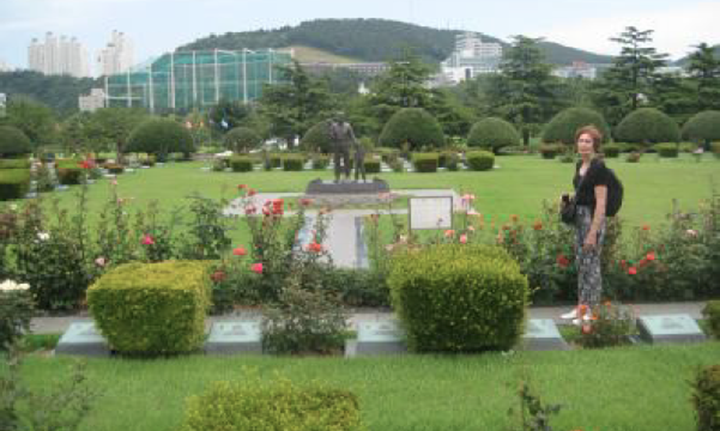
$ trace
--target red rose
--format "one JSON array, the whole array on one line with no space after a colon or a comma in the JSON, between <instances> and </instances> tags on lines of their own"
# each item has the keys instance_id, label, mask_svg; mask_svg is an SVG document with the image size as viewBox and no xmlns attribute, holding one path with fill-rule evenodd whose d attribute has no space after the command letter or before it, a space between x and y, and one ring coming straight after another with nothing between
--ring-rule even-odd
<instances>
[{"instance_id":1,"label":"red rose","mask_svg":"<svg viewBox=\"0 0 720 431\"><path fill-rule=\"evenodd\" d=\"M262 274L263 270L263 264L261 263L256 263L251 265L251 271L252 271L258 274Z\"/></svg>"},{"instance_id":2,"label":"red rose","mask_svg":"<svg viewBox=\"0 0 720 431\"><path fill-rule=\"evenodd\" d=\"M247 255L247 251L245 248L241 247L236 247L238 248L233 249L233 255L238 256L243 256Z\"/></svg>"},{"instance_id":3,"label":"red rose","mask_svg":"<svg viewBox=\"0 0 720 431\"><path fill-rule=\"evenodd\" d=\"M636 275L637 273L637 268L635 267L630 267L628 270L628 274L631 275Z\"/></svg>"}]
</instances>

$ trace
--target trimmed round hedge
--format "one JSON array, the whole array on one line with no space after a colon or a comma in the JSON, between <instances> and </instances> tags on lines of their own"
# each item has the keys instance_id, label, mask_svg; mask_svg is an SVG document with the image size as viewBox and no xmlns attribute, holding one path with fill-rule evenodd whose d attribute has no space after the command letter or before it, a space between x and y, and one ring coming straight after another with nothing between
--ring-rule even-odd
<instances>
[{"instance_id":1,"label":"trimmed round hedge","mask_svg":"<svg viewBox=\"0 0 720 431\"><path fill-rule=\"evenodd\" d=\"M473 125L468 136L467 145L471 147L478 147L490 149L496 153L503 147L520 145L521 141L520 135L512 124L500 118L491 117L481 120Z\"/></svg>"},{"instance_id":2,"label":"trimmed round hedge","mask_svg":"<svg viewBox=\"0 0 720 431\"><path fill-rule=\"evenodd\" d=\"M398 148L402 148L406 141L410 146L410 150L418 150L424 146L436 148L443 147L446 141L441 127L438 121L430 114L422 108L403 108L392 116L385 125L379 138L379 143L383 146Z\"/></svg>"},{"instance_id":3,"label":"trimmed round hedge","mask_svg":"<svg viewBox=\"0 0 720 431\"><path fill-rule=\"evenodd\" d=\"M494 166L495 155L491 152L487 151L474 151L466 153L466 163L469 169L475 171L481 171L492 170Z\"/></svg>"},{"instance_id":4,"label":"trimmed round hedge","mask_svg":"<svg viewBox=\"0 0 720 431\"><path fill-rule=\"evenodd\" d=\"M300 145L303 150L310 152L318 152L326 154L333 152L332 141L330 134L330 120L324 120L311 127L305 134L301 140Z\"/></svg>"},{"instance_id":5,"label":"trimmed round hedge","mask_svg":"<svg viewBox=\"0 0 720 431\"><path fill-rule=\"evenodd\" d=\"M596 111L588 108L576 107L572 107L564 110L555 115L547 125L543 129L542 141L546 143L562 143L568 145L575 145L575 135L578 129L585 126L594 125L603 135L603 142L607 142L610 135L610 129L602 115Z\"/></svg>"},{"instance_id":6,"label":"trimmed round hedge","mask_svg":"<svg viewBox=\"0 0 720 431\"><path fill-rule=\"evenodd\" d=\"M246 152L251 149L254 149L260 146L262 140L261 136L251 129L246 127L235 127L228 132L224 137L224 141L227 148L237 153Z\"/></svg>"},{"instance_id":7,"label":"trimmed round hedge","mask_svg":"<svg viewBox=\"0 0 720 431\"><path fill-rule=\"evenodd\" d=\"M11 126L0 126L0 158L11 158L28 154L32 152L32 145L30 139L18 128Z\"/></svg>"},{"instance_id":8,"label":"trimmed round hedge","mask_svg":"<svg viewBox=\"0 0 720 431\"><path fill-rule=\"evenodd\" d=\"M515 346L524 331L523 324L529 293L527 277L521 273L518 263L504 250L498 246L459 244L454 243L437 245L421 249L408 249L393 257L392 268L388 281L393 306L403 323L407 333L409 347L414 351L427 352L476 352L490 350L507 350Z\"/></svg>"},{"instance_id":9,"label":"trimmed round hedge","mask_svg":"<svg viewBox=\"0 0 720 431\"><path fill-rule=\"evenodd\" d=\"M670 117L664 113L654 108L642 108L634 111L627 115L619 124L615 130L615 138L619 141L631 143L652 144L666 142L678 142L680 139L680 131L676 122Z\"/></svg>"},{"instance_id":10,"label":"trimmed round hedge","mask_svg":"<svg viewBox=\"0 0 720 431\"><path fill-rule=\"evenodd\" d=\"M156 155L159 161L164 161L169 153L177 152L188 153L194 151L193 139L189 131L179 123L170 119L154 118L145 121L139 125L131 132L126 152L143 152Z\"/></svg>"},{"instance_id":11,"label":"trimmed round hedge","mask_svg":"<svg viewBox=\"0 0 720 431\"><path fill-rule=\"evenodd\" d=\"M682 129L682 138L698 143L707 144L714 141L720 141L720 111L714 110L707 110L699 113L690 118L685 124Z\"/></svg>"}]
</instances>

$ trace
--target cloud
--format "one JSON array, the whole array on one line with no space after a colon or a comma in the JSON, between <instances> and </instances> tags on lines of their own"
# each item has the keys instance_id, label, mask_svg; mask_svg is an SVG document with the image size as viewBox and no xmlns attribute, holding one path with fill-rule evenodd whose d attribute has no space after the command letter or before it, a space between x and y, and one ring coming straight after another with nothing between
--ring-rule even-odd
<instances>
[{"instance_id":1,"label":"cloud","mask_svg":"<svg viewBox=\"0 0 720 431\"><path fill-rule=\"evenodd\" d=\"M700 1L702 2L689 2L659 10L648 10L629 13L622 11L586 18L581 17L569 24L545 30L543 35L549 40L594 52L615 55L620 52L620 45L608 39L617 36L628 26L634 26L641 30L654 29L652 46L657 48L658 52L669 53L674 60L694 50L690 47L704 41L710 44L720 43L720 26L716 23L720 13L720 2Z\"/></svg>"}]
</instances>

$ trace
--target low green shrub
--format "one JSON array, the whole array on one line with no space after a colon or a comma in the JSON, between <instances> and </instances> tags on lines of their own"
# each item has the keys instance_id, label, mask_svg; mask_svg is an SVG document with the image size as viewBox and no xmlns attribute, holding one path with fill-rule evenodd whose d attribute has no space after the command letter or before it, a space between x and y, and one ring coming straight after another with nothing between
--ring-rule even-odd
<instances>
[{"instance_id":1,"label":"low green shrub","mask_svg":"<svg viewBox=\"0 0 720 431\"><path fill-rule=\"evenodd\" d=\"M0 201L23 198L27 193L30 187L31 173L29 169L2 169L0 172Z\"/></svg>"},{"instance_id":2,"label":"low green shrub","mask_svg":"<svg viewBox=\"0 0 720 431\"><path fill-rule=\"evenodd\" d=\"M443 161L443 167L450 171L458 171L461 158L456 152L446 152L441 154Z\"/></svg>"},{"instance_id":3,"label":"low green shrub","mask_svg":"<svg viewBox=\"0 0 720 431\"><path fill-rule=\"evenodd\" d=\"M655 145L654 148L658 153L660 157L665 158L677 158L679 151L678 145L673 143L661 143Z\"/></svg>"},{"instance_id":4,"label":"low green shrub","mask_svg":"<svg viewBox=\"0 0 720 431\"><path fill-rule=\"evenodd\" d=\"M419 249L409 249L394 256L388 281L393 307L403 322L407 333L409 347L415 351L440 352L473 352L489 350L508 350L514 346L524 331L523 324L525 309L528 303L529 291L527 278L521 274L519 265L506 251L496 246L446 243Z\"/></svg>"},{"instance_id":5,"label":"low green shrub","mask_svg":"<svg viewBox=\"0 0 720 431\"><path fill-rule=\"evenodd\" d=\"M31 294L28 290L29 286L26 284L19 284L9 280L0 283L0 351L9 350L30 328L30 321L34 314L34 306Z\"/></svg>"},{"instance_id":6,"label":"low green shrub","mask_svg":"<svg viewBox=\"0 0 720 431\"><path fill-rule=\"evenodd\" d=\"M720 300L714 300L712 301L708 301L706 305L702 311L703 317L709 321L709 327L711 332L714 337L720 339Z\"/></svg>"},{"instance_id":7,"label":"low green shrub","mask_svg":"<svg viewBox=\"0 0 720 431\"><path fill-rule=\"evenodd\" d=\"M345 306L354 307L388 307L390 304L389 292L386 278L379 272L367 269L353 269L332 267L327 269L323 275L323 288L329 292L339 297L341 301Z\"/></svg>"},{"instance_id":8,"label":"low green shrub","mask_svg":"<svg viewBox=\"0 0 720 431\"><path fill-rule=\"evenodd\" d=\"M191 352L200 348L204 339L204 325L206 313L210 306L210 289L206 263L192 261L167 261L160 263L147 264L135 262L118 266L101 276L88 290L87 294L90 311L99 329L114 349L122 353L145 356Z\"/></svg>"},{"instance_id":9,"label":"low green shrub","mask_svg":"<svg viewBox=\"0 0 720 431\"><path fill-rule=\"evenodd\" d=\"M58 182L63 185L74 185L79 184L82 182L84 174L84 170L77 166L75 167L58 167L56 171Z\"/></svg>"},{"instance_id":10,"label":"low green shrub","mask_svg":"<svg viewBox=\"0 0 720 431\"><path fill-rule=\"evenodd\" d=\"M388 163L388 165L391 160L395 160L400 157L400 150L396 148L384 147L377 147L373 149L373 152L380 155L383 162Z\"/></svg>"},{"instance_id":11,"label":"low green shrub","mask_svg":"<svg viewBox=\"0 0 720 431\"><path fill-rule=\"evenodd\" d=\"M615 158L619 157L620 151L621 153L622 147L618 144L607 144L602 146L602 151L603 153L606 158Z\"/></svg>"},{"instance_id":12,"label":"low green shrub","mask_svg":"<svg viewBox=\"0 0 720 431\"><path fill-rule=\"evenodd\" d=\"M626 155L626 161L629 163L638 163L642 157L642 153L635 151L634 151Z\"/></svg>"},{"instance_id":13,"label":"low green shrub","mask_svg":"<svg viewBox=\"0 0 720 431\"><path fill-rule=\"evenodd\" d=\"M586 348L601 348L619 346L629 344L629 337L635 333L635 326L634 322L636 317L630 308L624 305L608 303L598 304L592 311L593 319L582 327L581 333L580 344Z\"/></svg>"},{"instance_id":14,"label":"low green shrub","mask_svg":"<svg viewBox=\"0 0 720 431\"><path fill-rule=\"evenodd\" d=\"M364 165L365 171L367 174L374 173L380 173L381 171L381 164L380 160L378 160L371 158L366 158L364 161Z\"/></svg>"},{"instance_id":15,"label":"low green shrub","mask_svg":"<svg viewBox=\"0 0 720 431\"><path fill-rule=\"evenodd\" d=\"M312 159L312 169L315 170L326 170L329 165L330 158L328 156L320 155L314 155Z\"/></svg>"},{"instance_id":16,"label":"low green shrub","mask_svg":"<svg viewBox=\"0 0 720 431\"><path fill-rule=\"evenodd\" d=\"M289 154L284 156L282 160L283 171L302 171L304 167L305 160L303 155L293 154L292 155Z\"/></svg>"},{"instance_id":17,"label":"low green shrub","mask_svg":"<svg viewBox=\"0 0 720 431\"><path fill-rule=\"evenodd\" d=\"M232 156L229 161L230 167L233 172L249 172L253 170L253 161L250 157L242 156Z\"/></svg>"},{"instance_id":18,"label":"low green shrub","mask_svg":"<svg viewBox=\"0 0 720 431\"><path fill-rule=\"evenodd\" d=\"M679 151L683 153L692 153L698 149L699 145L695 143L689 142L683 142L679 144Z\"/></svg>"},{"instance_id":19,"label":"low green shrub","mask_svg":"<svg viewBox=\"0 0 720 431\"><path fill-rule=\"evenodd\" d=\"M475 171L484 171L493 169L495 157L493 153L488 151L474 151L466 154L466 162L469 169Z\"/></svg>"},{"instance_id":20,"label":"low green shrub","mask_svg":"<svg viewBox=\"0 0 720 431\"><path fill-rule=\"evenodd\" d=\"M712 142L710 146L712 153L718 158L720 158L720 142Z\"/></svg>"},{"instance_id":21,"label":"low green shrub","mask_svg":"<svg viewBox=\"0 0 720 431\"><path fill-rule=\"evenodd\" d=\"M697 431L716 431L720 430L720 365L712 365L699 369L693 383L693 388L692 401L697 414Z\"/></svg>"},{"instance_id":22,"label":"low green shrub","mask_svg":"<svg viewBox=\"0 0 720 431\"><path fill-rule=\"evenodd\" d=\"M268 157L269 166L272 168L279 168L283 166L283 155L281 154L269 154Z\"/></svg>"},{"instance_id":23,"label":"low green shrub","mask_svg":"<svg viewBox=\"0 0 720 431\"><path fill-rule=\"evenodd\" d=\"M106 163L104 166L108 171L111 174L122 174L124 171L124 166L120 164L116 163Z\"/></svg>"},{"instance_id":24,"label":"low green shrub","mask_svg":"<svg viewBox=\"0 0 720 431\"><path fill-rule=\"evenodd\" d=\"M322 430L343 431L359 431L363 429L357 396L348 391L324 388L316 384L300 387L286 379L280 379L270 384L262 383L256 379L245 379L238 382L215 382L203 395L190 397L188 400L183 423L180 429L184 431L234 431L257 430L318 431Z\"/></svg>"},{"instance_id":25,"label":"low green shrub","mask_svg":"<svg viewBox=\"0 0 720 431\"><path fill-rule=\"evenodd\" d=\"M412 163L416 172L422 172L426 173L431 172L437 172L438 164L438 153L414 153L412 156Z\"/></svg>"},{"instance_id":26,"label":"low green shrub","mask_svg":"<svg viewBox=\"0 0 720 431\"><path fill-rule=\"evenodd\" d=\"M558 144L541 144L539 147L539 151L543 159L554 159L558 154L562 153L562 145Z\"/></svg>"},{"instance_id":27,"label":"low green shrub","mask_svg":"<svg viewBox=\"0 0 720 431\"><path fill-rule=\"evenodd\" d=\"M147 166L151 167L155 166L157 159L155 155L146 155L145 157L141 158L140 162L143 166Z\"/></svg>"},{"instance_id":28,"label":"low green shrub","mask_svg":"<svg viewBox=\"0 0 720 431\"><path fill-rule=\"evenodd\" d=\"M0 159L0 169L30 169L30 163L29 159L19 158L21 159Z\"/></svg>"}]
</instances>

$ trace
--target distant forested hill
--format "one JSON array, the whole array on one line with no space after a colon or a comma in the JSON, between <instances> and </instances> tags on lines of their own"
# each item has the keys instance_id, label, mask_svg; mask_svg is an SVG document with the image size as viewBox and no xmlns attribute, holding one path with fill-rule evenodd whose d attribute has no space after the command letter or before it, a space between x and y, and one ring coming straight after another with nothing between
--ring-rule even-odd
<instances>
[{"instance_id":1,"label":"distant forested hill","mask_svg":"<svg viewBox=\"0 0 720 431\"><path fill-rule=\"evenodd\" d=\"M77 78L65 75L46 75L33 71L0 72L0 93L6 93L11 100L15 96L24 95L43 103L51 107L54 111L63 115L69 114L78 110L78 96L88 94L91 88L101 85L91 78Z\"/></svg>"},{"instance_id":2,"label":"distant forested hill","mask_svg":"<svg viewBox=\"0 0 720 431\"><path fill-rule=\"evenodd\" d=\"M177 50L202 50L218 48L227 50L269 48L282 48L295 45L301 45L319 49L338 55L357 58L369 62L386 61L397 57L402 50L409 47L427 62L437 63L447 58L454 48L455 36L462 32L458 30L441 30L395 21L379 19L322 19L302 23L294 27L288 26L272 30L262 30L247 32L229 32L222 35L211 35L180 47ZM573 61L584 61L590 63L609 63L613 59L609 56L599 55L549 42L541 43L550 64L567 64ZM481 33L485 41L499 41L498 39Z\"/></svg>"}]
</instances>

